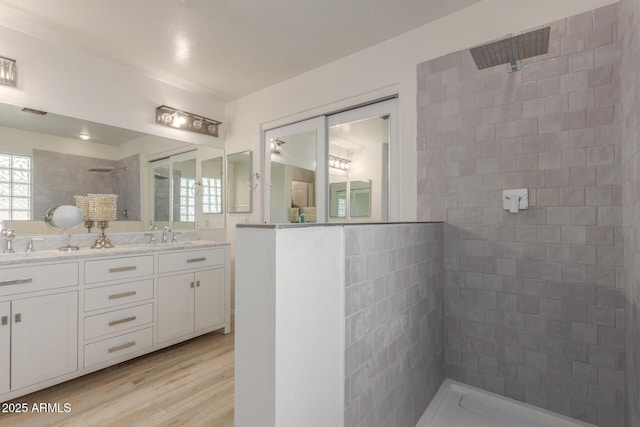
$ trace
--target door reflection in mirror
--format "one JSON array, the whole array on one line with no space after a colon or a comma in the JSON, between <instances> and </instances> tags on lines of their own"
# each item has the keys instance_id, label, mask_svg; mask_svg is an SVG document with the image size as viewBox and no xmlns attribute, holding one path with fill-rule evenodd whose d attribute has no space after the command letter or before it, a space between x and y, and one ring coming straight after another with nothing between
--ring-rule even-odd
<instances>
[{"instance_id":1,"label":"door reflection in mirror","mask_svg":"<svg viewBox=\"0 0 640 427\"><path fill-rule=\"evenodd\" d=\"M382 222L388 220L388 199L389 175L388 171L389 157L389 115L373 117L366 119L334 124L329 129L329 155L350 160L348 170L329 166L329 222L354 222L371 221Z\"/></svg>"},{"instance_id":2,"label":"door reflection in mirror","mask_svg":"<svg viewBox=\"0 0 640 427\"><path fill-rule=\"evenodd\" d=\"M315 222L316 192L316 132L311 130L278 137L278 151L274 149L271 153L270 219L272 223L297 222L301 221L308 222Z\"/></svg>"}]
</instances>

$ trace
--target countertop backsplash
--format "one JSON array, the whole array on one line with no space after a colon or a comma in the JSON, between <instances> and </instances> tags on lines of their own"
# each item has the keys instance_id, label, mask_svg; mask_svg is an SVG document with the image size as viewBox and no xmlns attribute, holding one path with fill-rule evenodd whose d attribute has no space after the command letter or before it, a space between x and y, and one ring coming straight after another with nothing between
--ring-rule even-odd
<instances>
[{"instance_id":1,"label":"countertop backsplash","mask_svg":"<svg viewBox=\"0 0 640 427\"><path fill-rule=\"evenodd\" d=\"M69 244L85 249L89 248L93 245L99 234L94 232L83 234L71 234L70 240L68 235L63 234L51 235L17 235L13 240L13 248L16 254L25 253L28 246L29 239L33 241L33 247L35 252L58 249ZM109 233L107 228L107 236L115 248L125 245L149 244L150 239L149 232L133 232ZM200 230L180 230L176 240L179 242L200 240ZM162 230L155 231L155 238L156 244L161 244L162 236ZM6 246L6 238L0 238L0 257L2 257L2 252ZM108 255L111 249L96 249L96 251ZM167 238L170 243L173 236L173 232L169 232Z\"/></svg>"}]
</instances>

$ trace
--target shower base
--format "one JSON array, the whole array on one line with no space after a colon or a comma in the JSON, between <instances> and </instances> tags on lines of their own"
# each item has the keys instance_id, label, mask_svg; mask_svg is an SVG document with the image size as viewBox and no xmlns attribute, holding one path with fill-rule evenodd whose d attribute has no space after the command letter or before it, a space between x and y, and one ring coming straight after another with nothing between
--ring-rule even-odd
<instances>
[{"instance_id":1,"label":"shower base","mask_svg":"<svg viewBox=\"0 0 640 427\"><path fill-rule=\"evenodd\" d=\"M470 386L448 379L442 384L423 415L415 427L556 427L595 427L594 425L561 415Z\"/></svg>"}]
</instances>

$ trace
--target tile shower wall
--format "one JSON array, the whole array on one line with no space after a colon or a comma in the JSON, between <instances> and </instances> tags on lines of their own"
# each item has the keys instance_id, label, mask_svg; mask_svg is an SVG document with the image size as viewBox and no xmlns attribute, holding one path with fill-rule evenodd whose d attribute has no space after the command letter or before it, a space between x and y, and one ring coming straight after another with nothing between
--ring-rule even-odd
<instances>
[{"instance_id":1,"label":"tile shower wall","mask_svg":"<svg viewBox=\"0 0 640 427\"><path fill-rule=\"evenodd\" d=\"M506 65L478 71L467 49L418 65L418 220L445 220L445 355L448 377L602 426L623 426L625 405L624 298L622 274L622 211L618 77L620 46L617 40L618 5L614 5L552 23L549 54L523 61L521 72L508 73ZM502 210L502 189L528 188L530 209L512 215Z\"/></svg>"},{"instance_id":2,"label":"tile shower wall","mask_svg":"<svg viewBox=\"0 0 640 427\"><path fill-rule=\"evenodd\" d=\"M140 220L140 202L139 155L126 158L118 162L102 159L61 153L43 150L33 150L33 196L34 200L33 209L34 219L41 219L49 208L63 204L75 205L74 195L93 193L113 193L119 195L118 204L118 220L123 220L122 211L128 205L128 220ZM127 167L127 171L121 170L115 170L111 172L87 172L92 168L106 167Z\"/></svg>"},{"instance_id":3,"label":"tile shower wall","mask_svg":"<svg viewBox=\"0 0 640 427\"><path fill-rule=\"evenodd\" d=\"M354 225L345 227L346 269L346 293L345 297L346 331L345 379L345 426L413 427L444 379L443 296L443 223L429 224Z\"/></svg>"},{"instance_id":4,"label":"tile shower wall","mask_svg":"<svg viewBox=\"0 0 640 427\"><path fill-rule=\"evenodd\" d=\"M636 0L623 0L620 4L619 23L620 27L622 55L620 72L622 92L622 109L623 133L622 144L623 184L623 218L625 241L625 277L626 351L627 369L626 382L628 426L640 426L640 195L639 191L640 187L640 73L640 3Z\"/></svg>"}]
</instances>

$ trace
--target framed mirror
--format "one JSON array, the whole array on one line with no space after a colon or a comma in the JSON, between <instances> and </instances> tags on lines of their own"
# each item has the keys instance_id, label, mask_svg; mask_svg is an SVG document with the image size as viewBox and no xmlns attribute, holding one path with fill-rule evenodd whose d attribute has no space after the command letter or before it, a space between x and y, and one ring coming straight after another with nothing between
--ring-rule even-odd
<instances>
[{"instance_id":1,"label":"framed mirror","mask_svg":"<svg viewBox=\"0 0 640 427\"><path fill-rule=\"evenodd\" d=\"M252 168L252 151L246 151L227 155L227 204L228 212L233 213L247 213L251 212L252 207L251 203L253 186L254 184Z\"/></svg>"},{"instance_id":2,"label":"framed mirror","mask_svg":"<svg viewBox=\"0 0 640 427\"><path fill-rule=\"evenodd\" d=\"M329 213L331 222L349 222L371 218L371 195L372 189L371 180L350 180L344 181L338 180L329 184L329 192L330 206ZM336 177L339 179L344 177Z\"/></svg>"}]
</instances>

